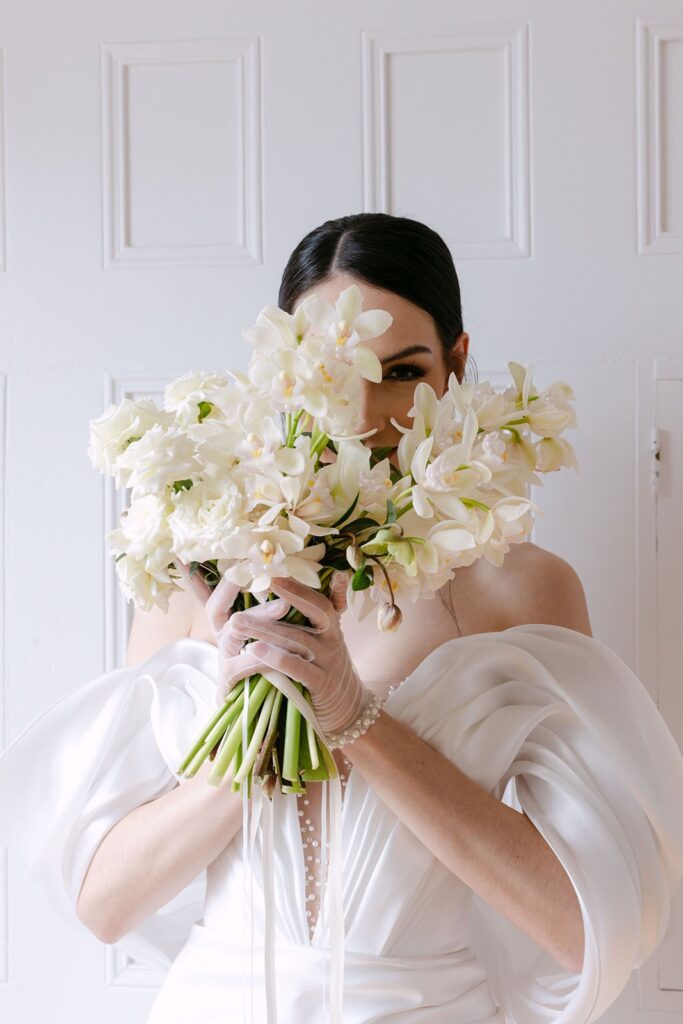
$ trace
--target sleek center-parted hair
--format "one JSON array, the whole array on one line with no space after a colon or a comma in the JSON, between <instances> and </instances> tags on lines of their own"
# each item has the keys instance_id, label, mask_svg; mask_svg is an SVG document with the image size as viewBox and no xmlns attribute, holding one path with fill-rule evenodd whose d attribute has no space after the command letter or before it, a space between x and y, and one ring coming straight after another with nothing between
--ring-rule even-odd
<instances>
[{"instance_id":1,"label":"sleek center-parted hair","mask_svg":"<svg viewBox=\"0 0 683 1024\"><path fill-rule=\"evenodd\" d=\"M337 273L347 273L370 285L399 295L431 315L443 348L446 366L453 365L459 382L463 381L470 360L474 365L474 381L478 382L476 364L469 354L464 358L452 351L457 338L464 331L459 281L450 251L439 234L423 223L409 218L369 212L339 217L325 222L305 235L292 252L283 271L278 298L278 307L292 314L301 296ZM451 587L448 583L437 592L462 634L454 607Z\"/></svg>"},{"instance_id":2,"label":"sleek center-parted hair","mask_svg":"<svg viewBox=\"0 0 683 1024\"><path fill-rule=\"evenodd\" d=\"M440 235L425 224L409 218L370 212L339 217L325 222L305 235L292 252L284 269L279 291L278 306L292 314L301 296L336 273L348 273L372 286L397 294L430 314L433 320L449 366L454 343L464 330L459 281L450 251ZM467 359L461 358L455 363L457 380L461 382L465 378L466 364L474 360L468 355ZM474 363L474 381L478 377Z\"/></svg>"}]
</instances>

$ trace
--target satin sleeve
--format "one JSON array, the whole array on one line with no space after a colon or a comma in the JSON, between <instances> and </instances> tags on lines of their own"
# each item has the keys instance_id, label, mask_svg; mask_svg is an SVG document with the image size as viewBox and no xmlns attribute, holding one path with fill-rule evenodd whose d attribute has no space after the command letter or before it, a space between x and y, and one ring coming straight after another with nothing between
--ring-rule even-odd
<instances>
[{"instance_id":1,"label":"satin sleeve","mask_svg":"<svg viewBox=\"0 0 683 1024\"><path fill-rule=\"evenodd\" d=\"M632 972L651 956L667 932L673 902L683 879L683 754L643 683L613 651L593 638L560 626L532 623L495 633L459 638L433 653L422 691L400 710L400 717L469 776L515 810L524 811L554 851L571 879L582 913L585 936L583 965L580 973L569 972L519 928L473 893L470 937L472 947L487 966L491 987L511 1024L586 1024L598 1020L624 989Z\"/></svg>"},{"instance_id":2,"label":"satin sleeve","mask_svg":"<svg viewBox=\"0 0 683 1024\"><path fill-rule=\"evenodd\" d=\"M106 672L55 702L30 722L0 755L0 844L19 857L24 877L41 888L55 912L69 925L85 928L75 911L83 880L97 848L112 827L134 809L166 793L184 781L174 771L215 708L216 648L207 642L184 637L164 647L142 663ZM207 870L114 945L140 963L166 971L188 937L191 926L202 914Z\"/></svg>"}]
</instances>

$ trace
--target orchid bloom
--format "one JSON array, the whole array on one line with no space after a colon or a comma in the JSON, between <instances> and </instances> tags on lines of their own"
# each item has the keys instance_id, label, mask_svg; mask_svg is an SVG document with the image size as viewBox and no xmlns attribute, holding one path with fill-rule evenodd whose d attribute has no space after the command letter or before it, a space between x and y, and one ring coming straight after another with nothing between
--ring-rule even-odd
<instances>
[{"instance_id":1,"label":"orchid bloom","mask_svg":"<svg viewBox=\"0 0 683 1024\"><path fill-rule=\"evenodd\" d=\"M312 326L324 335L326 352L335 358L355 364L361 376L378 384L382 378L381 364L374 352L362 343L378 336L385 332L394 320L386 310L376 309L361 312L362 296L357 285L353 284L341 293L334 306L322 299L316 293L303 301L305 313Z\"/></svg>"}]
</instances>

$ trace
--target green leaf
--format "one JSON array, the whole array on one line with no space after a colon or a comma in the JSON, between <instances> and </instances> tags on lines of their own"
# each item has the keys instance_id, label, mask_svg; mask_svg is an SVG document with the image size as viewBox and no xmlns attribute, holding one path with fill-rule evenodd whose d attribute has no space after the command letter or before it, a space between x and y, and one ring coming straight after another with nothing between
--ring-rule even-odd
<instances>
[{"instance_id":1,"label":"green leaf","mask_svg":"<svg viewBox=\"0 0 683 1024\"><path fill-rule=\"evenodd\" d=\"M189 479L181 480L173 482L173 489L174 493L178 493L182 490L189 490L193 485L193 481Z\"/></svg>"},{"instance_id":2,"label":"green leaf","mask_svg":"<svg viewBox=\"0 0 683 1024\"><path fill-rule=\"evenodd\" d=\"M372 585L373 581L372 568L366 565L355 572L352 578L352 589L355 591L366 589Z\"/></svg>"},{"instance_id":3,"label":"green leaf","mask_svg":"<svg viewBox=\"0 0 683 1024\"><path fill-rule=\"evenodd\" d=\"M354 534L361 532L369 528L377 528L380 524L375 520L369 517L362 517L357 520L349 524L344 527L344 533L348 532Z\"/></svg>"},{"instance_id":4,"label":"green leaf","mask_svg":"<svg viewBox=\"0 0 683 1024\"><path fill-rule=\"evenodd\" d=\"M373 467L384 458L387 457L392 450L393 446L385 446L372 449L370 457L370 466Z\"/></svg>"},{"instance_id":5,"label":"green leaf","mask_svg":"<svg viewBox=\"0 0 683 1024\"><path fill-rule=\"evenodd\" d=\"M489 506L478 500L470 498L462 497L460 499L462 503L469 507L478 507L488 511L489 510Z\"/></svg>"},{"instance_id":6,"label":"green leaf","mask_svg":"<svg viewBox=\"0 0 683 1024\"><path fill-rule=\"evenodd\" d=\"M514 437L517 443L521 442L521 437L520 432L513 427L507 425L503 427L502 426L501 430L506 430L510 432Z\"/></svg>"},{"instance_id":7,"label":"green leaf","mask_svg":"<svg viewBox=\"0 0 683 1024\"><path fill-rule=\"evenodd\" d=\"M359 491L351 505L343 514L340 518L331 525L335 527L339 526L353 511L359 499L360 491Z\"/></svg>"},{"instance_id":8,"label":"green leaf","mask_svg":"<svg viewBox=\"0 0 683 1024\"><path fill-rule=\"evenodd\" d=\"M202 422L204 418L208 416L214 407L213 403L203 400L198 403L199 413L198 422Z\"/></svg>"},{"instance_id":9,"label":"green leaf","mask_svg":"<svg viewBox=\"0 0 683 1024\"><path fill-rule=\"evenodd\" d=\"M361 551L365 554L370 555L386 555L388 548L388 541L368 541L361 547Z\"/></svg>"}]
</instances>

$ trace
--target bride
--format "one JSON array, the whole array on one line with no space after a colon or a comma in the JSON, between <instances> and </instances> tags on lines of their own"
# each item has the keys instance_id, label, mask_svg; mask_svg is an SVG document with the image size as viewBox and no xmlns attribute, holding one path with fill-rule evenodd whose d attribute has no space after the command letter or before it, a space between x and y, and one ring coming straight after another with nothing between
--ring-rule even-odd
<instances>
[{"instance_id":1,"label":"bride","mask_svg":"<svg viewBox=\"0 0 683 1024\"><path fill-rule=\"evenodd\" d=\"M100 677L48 710L44 736L34 722L0 757L0 840L20 849L57 909L107 943L168 970L147 1024L177 1024L188 1019L272 1021L271 988L262 960L268 898L258 883L265 855L262 835L256 843L250 915L244 915L243 798L226 787L207 786L208 760L193 779L178 780L173 769L227 688L262 665L297 678L304 659L318 670L311 702L323 716L336 680L345 679L344 692L334 692L333 734L355 724L362 698L373 691L384 703L369 727L333 751L344 792L341 821L345 948L343 1017L331 1016L333 1024L365 1024L377 1020L447 1024L588 1024L601 1016L664 936L683 871L683 758L655 705L628 666L592 636L583 588L574 569L560 557L528 541L511 547L500 568L482 558L459 568L433 599L402 605L403 620L397 632L381 633L372 615L357 620L347 606L347 579L339 574L330 598L291 579L275 579L272 589L282 600L231 615L236 588L224 579L212 593L196 573L170 598L168 611L135 612L126 667ZM362 433L376 428L365 444L395 447L401 437L391 418L409 427L414 384L423 379L442 395L451 371L463 381L470 339L463 329L458 278L448 249L436 233L417 221L381 214L360 214L326 222L301 239L285 267L278 304L289 312L314 291L332 303L350 283L359 286L365 308L384 308L394 317L390 329L370 343L385 369L380 384L362 380ZM328 862L326 783L307 782L304 795L273 793L272 815L261 819L272 831L278 1021L324 1020L324 969L333 923L320 916ZM78 767L79 785L43 827L41 852L31 846L39 826L16 821L19 797L9 781L40 769L64 792ZM106 758L93 754L68 763L68 738L98 731L111 739ZM316 631L277 621L292 605L305 612ZM247 668L240 650L248 636L256 639Z\"/></svg>"}]
</instances>

